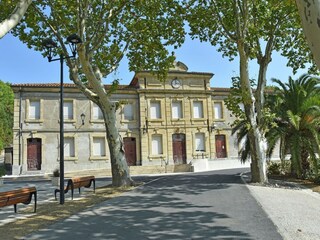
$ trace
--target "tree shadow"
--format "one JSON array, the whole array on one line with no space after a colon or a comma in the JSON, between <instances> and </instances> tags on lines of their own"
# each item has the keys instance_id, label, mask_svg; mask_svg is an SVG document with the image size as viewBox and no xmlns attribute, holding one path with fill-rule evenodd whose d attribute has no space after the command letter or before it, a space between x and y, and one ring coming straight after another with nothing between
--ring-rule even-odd
<instances>
[{"instance_id":1,"label":"tree shadow","mask_svg":"<svg viewBox=\"0 0 320 240\"><path fill-rule=\"evenodd\" d=\"M121 196L102 203L86 211L73 216L64 221L57 223L30 236L25 239L136 239L263 239L281 239L280 235L272 233L276 231L274 226L266 226L262 223L267 217L261 211L254 199L248 195L248 190L241 182L240 177L233 173L228 175L222 174L203 173L202 174L175 175L162 177ZM267 238L259 238L259 229L269 234ZM252 208L252 203L256 205Z\"/></svg>"}]
</instances>

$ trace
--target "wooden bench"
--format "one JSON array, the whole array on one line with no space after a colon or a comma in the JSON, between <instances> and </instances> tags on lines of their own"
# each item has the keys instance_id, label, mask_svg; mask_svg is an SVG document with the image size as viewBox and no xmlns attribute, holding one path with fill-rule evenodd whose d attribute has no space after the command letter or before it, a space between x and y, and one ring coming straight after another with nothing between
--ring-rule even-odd
<instances>
[{"instance_id":1,"label":"wooden bench","mask_svg":"<svg viewBox=\"0 0 320 240\"><path fill-rule=\"evenodd\" d=\"M30 203L32 199L32 195L34 195L34 212L36 212L37 200L37 191L35 187L27 187L25 188L3 192L0 192L0 207L6 207L4 206L14 205L14 210L16 214L17 212L17 204L19 203L28 204Z\"/></svg>"},{"instance_id":2,"label":"wooden bench","mask_svg":"<svg viewBox=\"0 0 320 240\"><path fill-rule=\"evenodd\" d=\"M95 193L95 177L93 176L85 176L83 177L74 177L68 180L67 184L68 185L64 187L64 193L67 193L70 189L71 191L71 196L72 200L73 198L74 189L78 188L79 190L79 195L80 193L80 188L83 187L90 188L92 183L93 185L93 189ZM55 196L55 200L57 200L57 196L56 198L57 192L60 192L60 189L55 189L55 193L54 191Z\"/></svg>"}]
</instances>

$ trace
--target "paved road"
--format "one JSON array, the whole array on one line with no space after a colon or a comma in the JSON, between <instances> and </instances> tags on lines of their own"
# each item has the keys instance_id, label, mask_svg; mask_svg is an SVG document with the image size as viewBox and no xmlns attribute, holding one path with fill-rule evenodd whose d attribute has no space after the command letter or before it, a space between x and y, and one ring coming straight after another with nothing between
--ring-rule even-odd
<instances>
[{"instance_id":1,"label":"paved road","mask_svg":"<svg viewBox=\"0 0 320 240\"><path fill-rule=\"evenodd\" d=\"M152 180L151 182L121 196L105 202L86 211L73 216L61 222L52 225L45 229L26 237L25 239L103 239L179 239L282 239L277 229L251 195L248 189L241 181L239 174L244 170L238 169L237 170L215 171L211 172L164 176Z\"/></svg>"}]
</instances>

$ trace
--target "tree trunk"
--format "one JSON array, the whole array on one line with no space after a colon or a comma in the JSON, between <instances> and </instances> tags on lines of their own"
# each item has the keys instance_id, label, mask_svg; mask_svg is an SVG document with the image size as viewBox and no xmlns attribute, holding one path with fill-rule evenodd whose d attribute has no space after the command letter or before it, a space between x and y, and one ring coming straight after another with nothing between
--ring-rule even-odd
<instances>
[{"instance_id":1,"label":"tree trunk","mask_svg":"<svg viewBox=\"0 0 320 240\"><path fill-rule=\"evenodd\" d=\"M319 0L313 1L309 0L309 1L296 0L297 8L298 6L299 13L302 23L303 30L310 49L311 49L312 55L319 70L320 68L320 50L319 52L320 46L320 17L319 19L320 11L320 2Z\"/></svg>"},{"instance_id":2,"label":"tree trunk","mask_svg":"<svg viewBox=\"0 0 320 240\"><path fill-rule=\"evenodd\" d=\"M248 135L250 142L250 150L252 163L251 166L252 182L258 182L263 183L268 182L266 171L266 152L265 141L263 135L260 130L258 126L257 119L257 115L255 111L255 98L251 88L249 77L248 66L248 57L245 50L245 44L239 40L238 44L238 48L240 60L240 79L242 95L244 103L246 117L250 124L250 130L248 131Z\"/></svg>"},{"instance_id":3,"label":"tree trunk","mask_svg":"<svg viewBox=\"0 0 320 240\"><path fill-rule=\"evenodd\" d=\"M122 138L121 137L116 126L116 104L108 103L103 103L102 110L104 114L105 119L105 123L107 138L109 149L111 161L112 175L112 185L117 187L124 186L133 186L133 181L131 178L128 166L126 160L125 155ZM105 106L109 105L109 107Z\"/></svg>"}]
</instances>

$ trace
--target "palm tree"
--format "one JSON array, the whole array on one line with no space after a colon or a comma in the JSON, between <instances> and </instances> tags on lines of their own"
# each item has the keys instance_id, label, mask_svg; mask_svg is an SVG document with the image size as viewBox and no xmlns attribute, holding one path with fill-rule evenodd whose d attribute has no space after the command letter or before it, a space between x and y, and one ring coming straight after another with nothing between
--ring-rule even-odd
<instances>
[{"instance_id":1,"label":"palm tree","mask_svg":"<svg viewBox=\"0 0 320 240\"><path fill-rule=\"evenodd\" d=\"M319 78L313 77L309 75L303 75L299 79L295 80L290 77L288 83L283 83L277 79L271 79L281 87L276 87L275 91L276 95L276 101L274 101L274 109L277 116L275 120L276 127L270 128L266 136L268 141L268 154L270 157L276 145L280 140L280 158L284 159L285 154L289 152L291 155L291 166L292 174L298 177L305 177L311 162L316 173L318 169L318 157L316 153L320 153L319 149L320 131L320 88L319 86L320 82Z\"/></svg>"}]
</instances>

